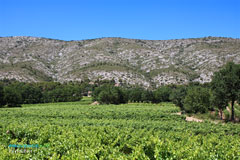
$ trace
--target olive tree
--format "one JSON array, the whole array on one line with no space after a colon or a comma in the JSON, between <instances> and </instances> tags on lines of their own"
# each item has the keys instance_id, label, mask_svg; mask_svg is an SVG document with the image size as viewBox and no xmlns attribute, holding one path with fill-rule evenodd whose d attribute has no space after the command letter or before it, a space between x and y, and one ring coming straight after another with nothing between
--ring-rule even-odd
<instances>
[{"instance_id":1,"label":"olive tree","mask_svg":"<svg viewBox=\"0 0 240 160\"><path fill-rule=\"evenodd\" d=\"M228 62L220 71L214 73L214 75L212 79L211 85L213 92L214 95L219 102L221 104L216 104L219 105L225 105L226 101L229 102L231 102L232 109L231 110L232 114L231 115L231 120L233 121L235 120L234 111L234 102L239 99L240 93L240 65L232 62Z\"/></svg>"},{"instance_id":2,"label":"olive tree","mask_svg":"<svg viewBox=\"0 0 240 160\"><path fill-rule=\"evenodd\" d=\"M195 87L190 87L187 92L187 94L184 100L184 106L183 106L185 111L189 113L199 113L197 112L203 113L207 112L211 104L210 100L211 96L209 89L198 86L193 86Z\"/></svg>"}]
</instances>

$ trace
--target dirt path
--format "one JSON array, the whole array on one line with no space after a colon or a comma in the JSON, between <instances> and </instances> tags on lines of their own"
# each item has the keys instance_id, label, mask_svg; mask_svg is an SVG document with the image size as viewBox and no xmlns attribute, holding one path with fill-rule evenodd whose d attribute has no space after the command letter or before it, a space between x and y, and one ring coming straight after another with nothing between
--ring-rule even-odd
<instances>
[{"instance_id":1,"label":"dirt path","mask_svg":"<svg viewBox=\"0 0 240 160\"><path fill-rule=\"evenodd\" d=\"M203 122L203 120L192 117L188 117L187 115L186 120L187 121L192 121L199 122Z\"/></svg>"},{"instance_id":2,"label":"dirt path","mask_svg":"<svg viewBox=\"0 0 240 160\"><path fill-rule=\"evenodd\" d=\"M186 121L192 121L199 122L203 122L203 120L196 118L195 118L191 116L192 117L186 116ZM174 114L181 115L181 112L178 112Z\"/></svg>"}]
</instances>

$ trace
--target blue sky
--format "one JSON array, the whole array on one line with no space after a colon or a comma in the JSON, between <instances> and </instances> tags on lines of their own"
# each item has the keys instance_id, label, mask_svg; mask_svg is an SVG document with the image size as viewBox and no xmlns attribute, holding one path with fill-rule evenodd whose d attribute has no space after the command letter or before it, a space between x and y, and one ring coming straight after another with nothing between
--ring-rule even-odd
<instances>
[{"instance_id":1,"label":"blue sky","mask_svg":"<svg viewBox=\"0 0 240 160\"><path fill-rule=\"evenodd\" d=\"M240 38L240 0L0 0L0 37L11 36L32 36L43 37L66 40L78 40L105 37L118 37L140 39L159 40L203 37L210 36L227 37Z\"/></svg>"}]
</instances>

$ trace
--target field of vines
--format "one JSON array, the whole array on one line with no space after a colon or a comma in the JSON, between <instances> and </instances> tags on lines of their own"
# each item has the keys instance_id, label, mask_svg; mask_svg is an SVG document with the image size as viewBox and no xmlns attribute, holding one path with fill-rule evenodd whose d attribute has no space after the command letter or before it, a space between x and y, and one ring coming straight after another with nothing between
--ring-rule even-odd
<instances>
[{"instance_id":1,"label":"field of vines","mask_svg":"<svg viewBox=\"0 0 240 160\"><path fill-rule=\"evenodd\" d=\"M182 159L191 160L240 160L240 125L231 123L222 123L216 124L208 121L203 123L193 122L187 122L184 115L177 115L173 113L179 112L179 108L170 103L152 104L136 103L120 105L89 105L90 101L85 98L79 102L56 103L25 105L21 108L0 108L0 160L6 160L17 159L21 160L28 159L36 160L43 159L61 159L66 160L70 159L89 160L95 160L99 159L106 160L149 160L178 160ZM26 145L38 145L42 147L26 147ZM15 147L10 147L10 145L15 145Z\"/></svg>"}]
</instances>

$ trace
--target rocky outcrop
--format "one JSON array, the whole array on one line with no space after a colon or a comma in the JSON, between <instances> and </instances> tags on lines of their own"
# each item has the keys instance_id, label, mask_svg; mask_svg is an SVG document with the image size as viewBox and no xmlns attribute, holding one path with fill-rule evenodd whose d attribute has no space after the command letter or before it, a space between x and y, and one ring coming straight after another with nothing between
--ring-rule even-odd
<instances>
[{"instance_id":1,"label":"rocky outcrop","mask_svg":"<svg viewBox=\"0 0 240 160\"><path fill-rule=\"evenodd\" d=\"M212 74L229 61L233 61L240 64L240 40L238 39L215 37L210 37L191 39L167 40L143 40L116 38L105 38L77 41L66 41L43 38L31 37L2 37L0 40L0 79L7 78L14 78L21 81L47 81L51 80L63 82L72 80L81 81L87 78L91 80L102 79L114 79L117 81L121 80L130 84L139 84L148 87L154 84L157 86L169 84L183 84L192 81L197 81L202 83L211 81Z\"/></svg>"}]
</instances>

